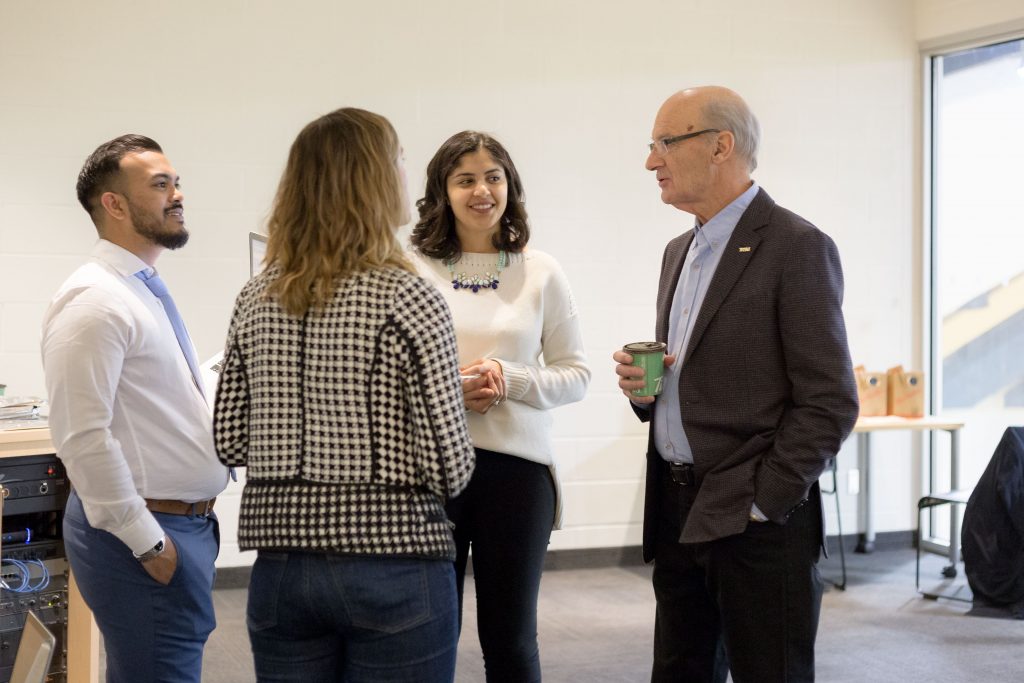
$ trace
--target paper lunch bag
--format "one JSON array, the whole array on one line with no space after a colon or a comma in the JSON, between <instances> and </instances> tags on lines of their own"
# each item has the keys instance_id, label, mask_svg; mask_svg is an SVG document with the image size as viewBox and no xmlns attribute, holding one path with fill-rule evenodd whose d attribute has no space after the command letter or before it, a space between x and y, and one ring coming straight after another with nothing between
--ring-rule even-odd
<instances>
[{"instance_id":1,"label":"paper lunch bag","mask_svg":"<svg viewBox=\"0 0 1024 683\"><path fill-rule=\"evenodd\" d=\"M887 415L888 396L887 391L887 375L883 373L865 371L864 366L858 365L854 370L860 407L859 416L863 417Z\"/></svg>"},{"instance_id":2,"label":"paper lunch bag","mask_svg":"<svg viewBox=\"0 0 1024 683\"><path fill-rule=\"evenodd\" d=\"M912 418L924 416L924 373L916 371L904 371L901 365L887 370L888 410L889 415Z\"/></svg>"}]
</instances>

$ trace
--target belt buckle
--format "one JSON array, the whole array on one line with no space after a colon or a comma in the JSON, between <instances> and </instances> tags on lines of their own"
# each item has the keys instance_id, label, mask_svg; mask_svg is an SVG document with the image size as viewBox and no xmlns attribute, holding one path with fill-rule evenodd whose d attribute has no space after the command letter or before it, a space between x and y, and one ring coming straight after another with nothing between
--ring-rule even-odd
<instances>
[{"instance_id":1,"label":"belt buckle","mask_svg":"<svg viewBox=\"0 0 1024 683\"><path fill-rule=\"evenodd\" d=\"M669 462L670 476L674 483L683 486L693 486L695 482L694 472L692 464L682 463L675 463Z\"/></svg>"},{"instance_id":2,"label":"belt buckle","mask_svg":"<svg viewBox=\"0 0 1024 683\"><path fill-rule=\"evenodd\" d=\"M192 503L192 516L203 518L208 517L212 509L212 500L209 499L203 502L202 500L203 506L201 512L198 507L199 503Z\"/></svg>"}]
</instances>

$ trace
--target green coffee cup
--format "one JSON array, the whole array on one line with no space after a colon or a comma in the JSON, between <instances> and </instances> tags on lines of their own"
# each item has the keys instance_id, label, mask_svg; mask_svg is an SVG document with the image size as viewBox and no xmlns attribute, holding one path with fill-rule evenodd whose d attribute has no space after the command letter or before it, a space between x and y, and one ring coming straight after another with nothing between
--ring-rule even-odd
<instances>
[{"instance_id":1,"label":"green coffee cup","mask_svg":"<svg viewBox=\"0 0 1024 683\"><path fill-rule=\"evenodd\" d=\"M667 345L661 342L639 342L627 344L623 347L623 351L633 356L632 366L644 368L645 387L632 391L633 395L640 397L655 396L661 393L664 368L664 358Z\"/></svg>"}]
</instances>

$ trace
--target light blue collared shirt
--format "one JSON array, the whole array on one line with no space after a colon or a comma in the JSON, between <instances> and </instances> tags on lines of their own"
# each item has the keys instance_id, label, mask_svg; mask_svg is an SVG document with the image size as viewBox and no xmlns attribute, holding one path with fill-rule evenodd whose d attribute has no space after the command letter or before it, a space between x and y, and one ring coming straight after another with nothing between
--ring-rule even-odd
<instances>
[{"instance_id":1,"label":"light blue collared shirt","mask_svg":"<svg viewBox=\"0 0 1024 683\"><path fill-rule=\"evenodd\" d=\"M713 277L729 240L737 224L759 190L757 182L703 225L696 224L694 238L686 255L672 301L670 312L667 353L675 355L676 362L665 370L662 393L655 402L654 420L656 447L662 458L670 462L691 463L695 460L680 417L679 376L685 351L690 340L694 325Z\"/></svg>"}]
</instances>

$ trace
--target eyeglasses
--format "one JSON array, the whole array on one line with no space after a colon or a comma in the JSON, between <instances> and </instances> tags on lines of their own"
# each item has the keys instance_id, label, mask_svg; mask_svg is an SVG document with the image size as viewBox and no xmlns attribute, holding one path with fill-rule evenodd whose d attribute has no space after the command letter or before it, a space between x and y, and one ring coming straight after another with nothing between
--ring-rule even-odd
<instances>
[{"instance_id":1,"label":"eyeglasses","mask_svg":"<svg viewBox=\"0 0 1024 683\"><path fill-rule=\"evenodd\" d=\"M649 143L649 151L656 151L662 155L667 154L669 146L678 142L708 133L715 133L722 132L718 129L705 129L695 132L656 140Z\"/></svg>"}]
</instances>

